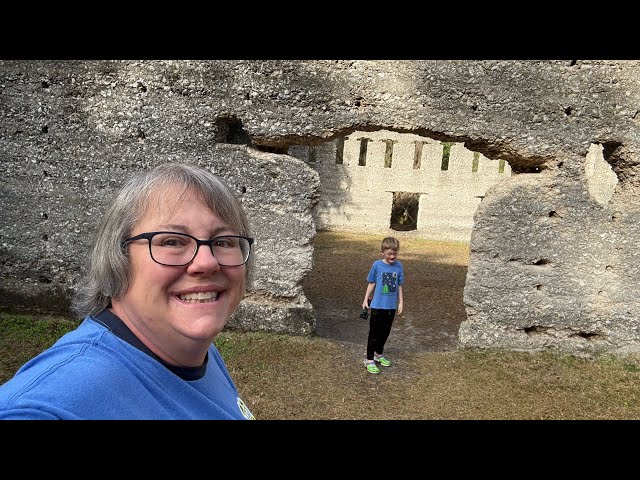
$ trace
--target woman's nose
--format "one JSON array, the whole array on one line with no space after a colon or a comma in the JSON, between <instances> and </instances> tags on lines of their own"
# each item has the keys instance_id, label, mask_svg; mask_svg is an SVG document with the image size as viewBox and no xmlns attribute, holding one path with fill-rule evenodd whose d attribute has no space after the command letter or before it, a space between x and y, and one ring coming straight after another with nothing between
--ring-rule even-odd
<instances>
[{"instance_id":1,"label":"woman's nose","mask_svg":"<svg viewBox=\"0 0 640 480\"><path fill-rule=\"evenodd\" d=\"M201 271L205 272L210 271L216 271L220 269L220 266L217 259L213 254L211 248L207 245L200 245L200 246L192 262L188 265L188 269L191 273Z\"/></svg>"}]
</instances>

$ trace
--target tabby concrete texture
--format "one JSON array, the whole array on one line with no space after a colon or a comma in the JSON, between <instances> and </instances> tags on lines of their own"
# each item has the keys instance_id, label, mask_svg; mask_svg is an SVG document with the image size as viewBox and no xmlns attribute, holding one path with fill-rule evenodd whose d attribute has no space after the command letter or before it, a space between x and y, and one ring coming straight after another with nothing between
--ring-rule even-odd
<instances>
[{"instance_id":1,"label":"tabby concrete texture","mask_svg":"<svg viewBox=\"0 0 640 480\"><path fill-rule=\"evenodd\" d=\"M391 220L395 194L410 193L418 196L418 211L413 222L416 235L422 238L469 243L473 224L473 215L486 190L498 182L510 177L511 169L507 163L491 160L480 154L467 149L459 142L451 146L447 168L443 169L443 142L415 135L381 130L376 132L355 132L347 137L318 146L293 146L288 153L306 162L319 172L321 185L318 203L313 211L318 229L390 234L389 229L397 227ZM366 141L366 151L360 148Z\"/></svg>"},{"instance_id":2,"label":"tabby concrete texture","mask_svg":"<svg viewBox=\"0 0 640 480\"><path fill-rule=\"evenodd\" d=\"M578 354L640 351L640 166L639 147L640 61L381 61L377 60L239 61L123 61L0 61L0 161L2 216L0 223L0 305L14 308L66 311L98 219L110 195L133 172L169 160L198 162L221 174L232 185L248 209L257 236L255 283L233 321L242 328L310 333L314 330L313 310L304 297L302 280L311 267L315 226L312 213L321 183L315 169L285 153L294 145L319 145L361 131L385 130L458 143L493 160L506 159L513 175L489 189L475 212L464 301L468 317L459 330L461 348L552 349ZM608 200L591 192L587 154L595 143L618 180Z\"/></svg>"}]
</instances>

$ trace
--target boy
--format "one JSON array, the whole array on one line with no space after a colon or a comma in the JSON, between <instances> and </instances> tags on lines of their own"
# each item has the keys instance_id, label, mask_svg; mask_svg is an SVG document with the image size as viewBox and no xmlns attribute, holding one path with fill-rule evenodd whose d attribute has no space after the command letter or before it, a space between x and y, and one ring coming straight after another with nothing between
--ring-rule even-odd
<instances>
[{"instance_id":1,"label":"boy","mask_svg":"<svg viewBox=\"0 0 640 480\"><path fill-rule=\"evenodd\" d=\"M397 259L399 248L399 240L394 237L387 237L382 240L381 246L382 260L375 260L368 274L367 279L368 284L362 305L363 309L370 308L370 322L366 358L364 362L366 368L369 373L376 374L380 372L375 362L388 368L392 363L383 356L383 350L391 329L396 314L401 315L403 308L403 294L404 272L402 263Z\"/></svg>"}]
</instances>

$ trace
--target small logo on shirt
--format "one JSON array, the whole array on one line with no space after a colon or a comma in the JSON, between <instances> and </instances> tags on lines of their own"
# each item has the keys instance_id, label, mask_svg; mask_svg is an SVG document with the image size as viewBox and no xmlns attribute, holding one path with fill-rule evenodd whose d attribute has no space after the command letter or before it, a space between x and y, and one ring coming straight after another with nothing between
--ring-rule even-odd
<instances>
[{"instance_id":1,"label":"small logo on shirt","mask_svg":"<svg viewBox=\"0 0 640 480\"><path fill-rule=\"evenodd\" d=\"M247 420L255 420L255 418L246 405L240 397L237 397L237 404L239 409L243 415Z\"/></svg>"}]
</instances>

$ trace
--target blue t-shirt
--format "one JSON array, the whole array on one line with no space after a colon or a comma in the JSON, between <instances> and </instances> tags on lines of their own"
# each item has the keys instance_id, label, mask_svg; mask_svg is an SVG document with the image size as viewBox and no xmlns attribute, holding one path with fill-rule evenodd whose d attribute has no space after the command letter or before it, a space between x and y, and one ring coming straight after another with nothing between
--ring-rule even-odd
<instances>
[{"instance_id":1,"label":"blue t-shirt","mask_svg":"<svg viewBox=\"0 0 640 480\"><path fill-rule=\"evenodd\" d=\"M15 376L0 387L0 419L157 419L253 419L253 415L242 401L219 353L213 344L209 348L205 364L192 379L182 378L155 357L119 337L105 323L87 316L76 329L64 335L51 347L29 361L19 369Z\"/></svg>"},{"instance_id":2,"label":"blue t-shirt","mask_svg":"<svg viewBox=\"0 0 640 480\"><path fill-rule=\"evenodd\" d=\"M398 302L398 287L404 285L404 275L402 263L397 259L393 264L388 264L381 260L376 260L373 264L367 276L367 282L376 284L372 301L369 306L376 309L381 309L396 310Z\"/></svg>"}]
</instances>

